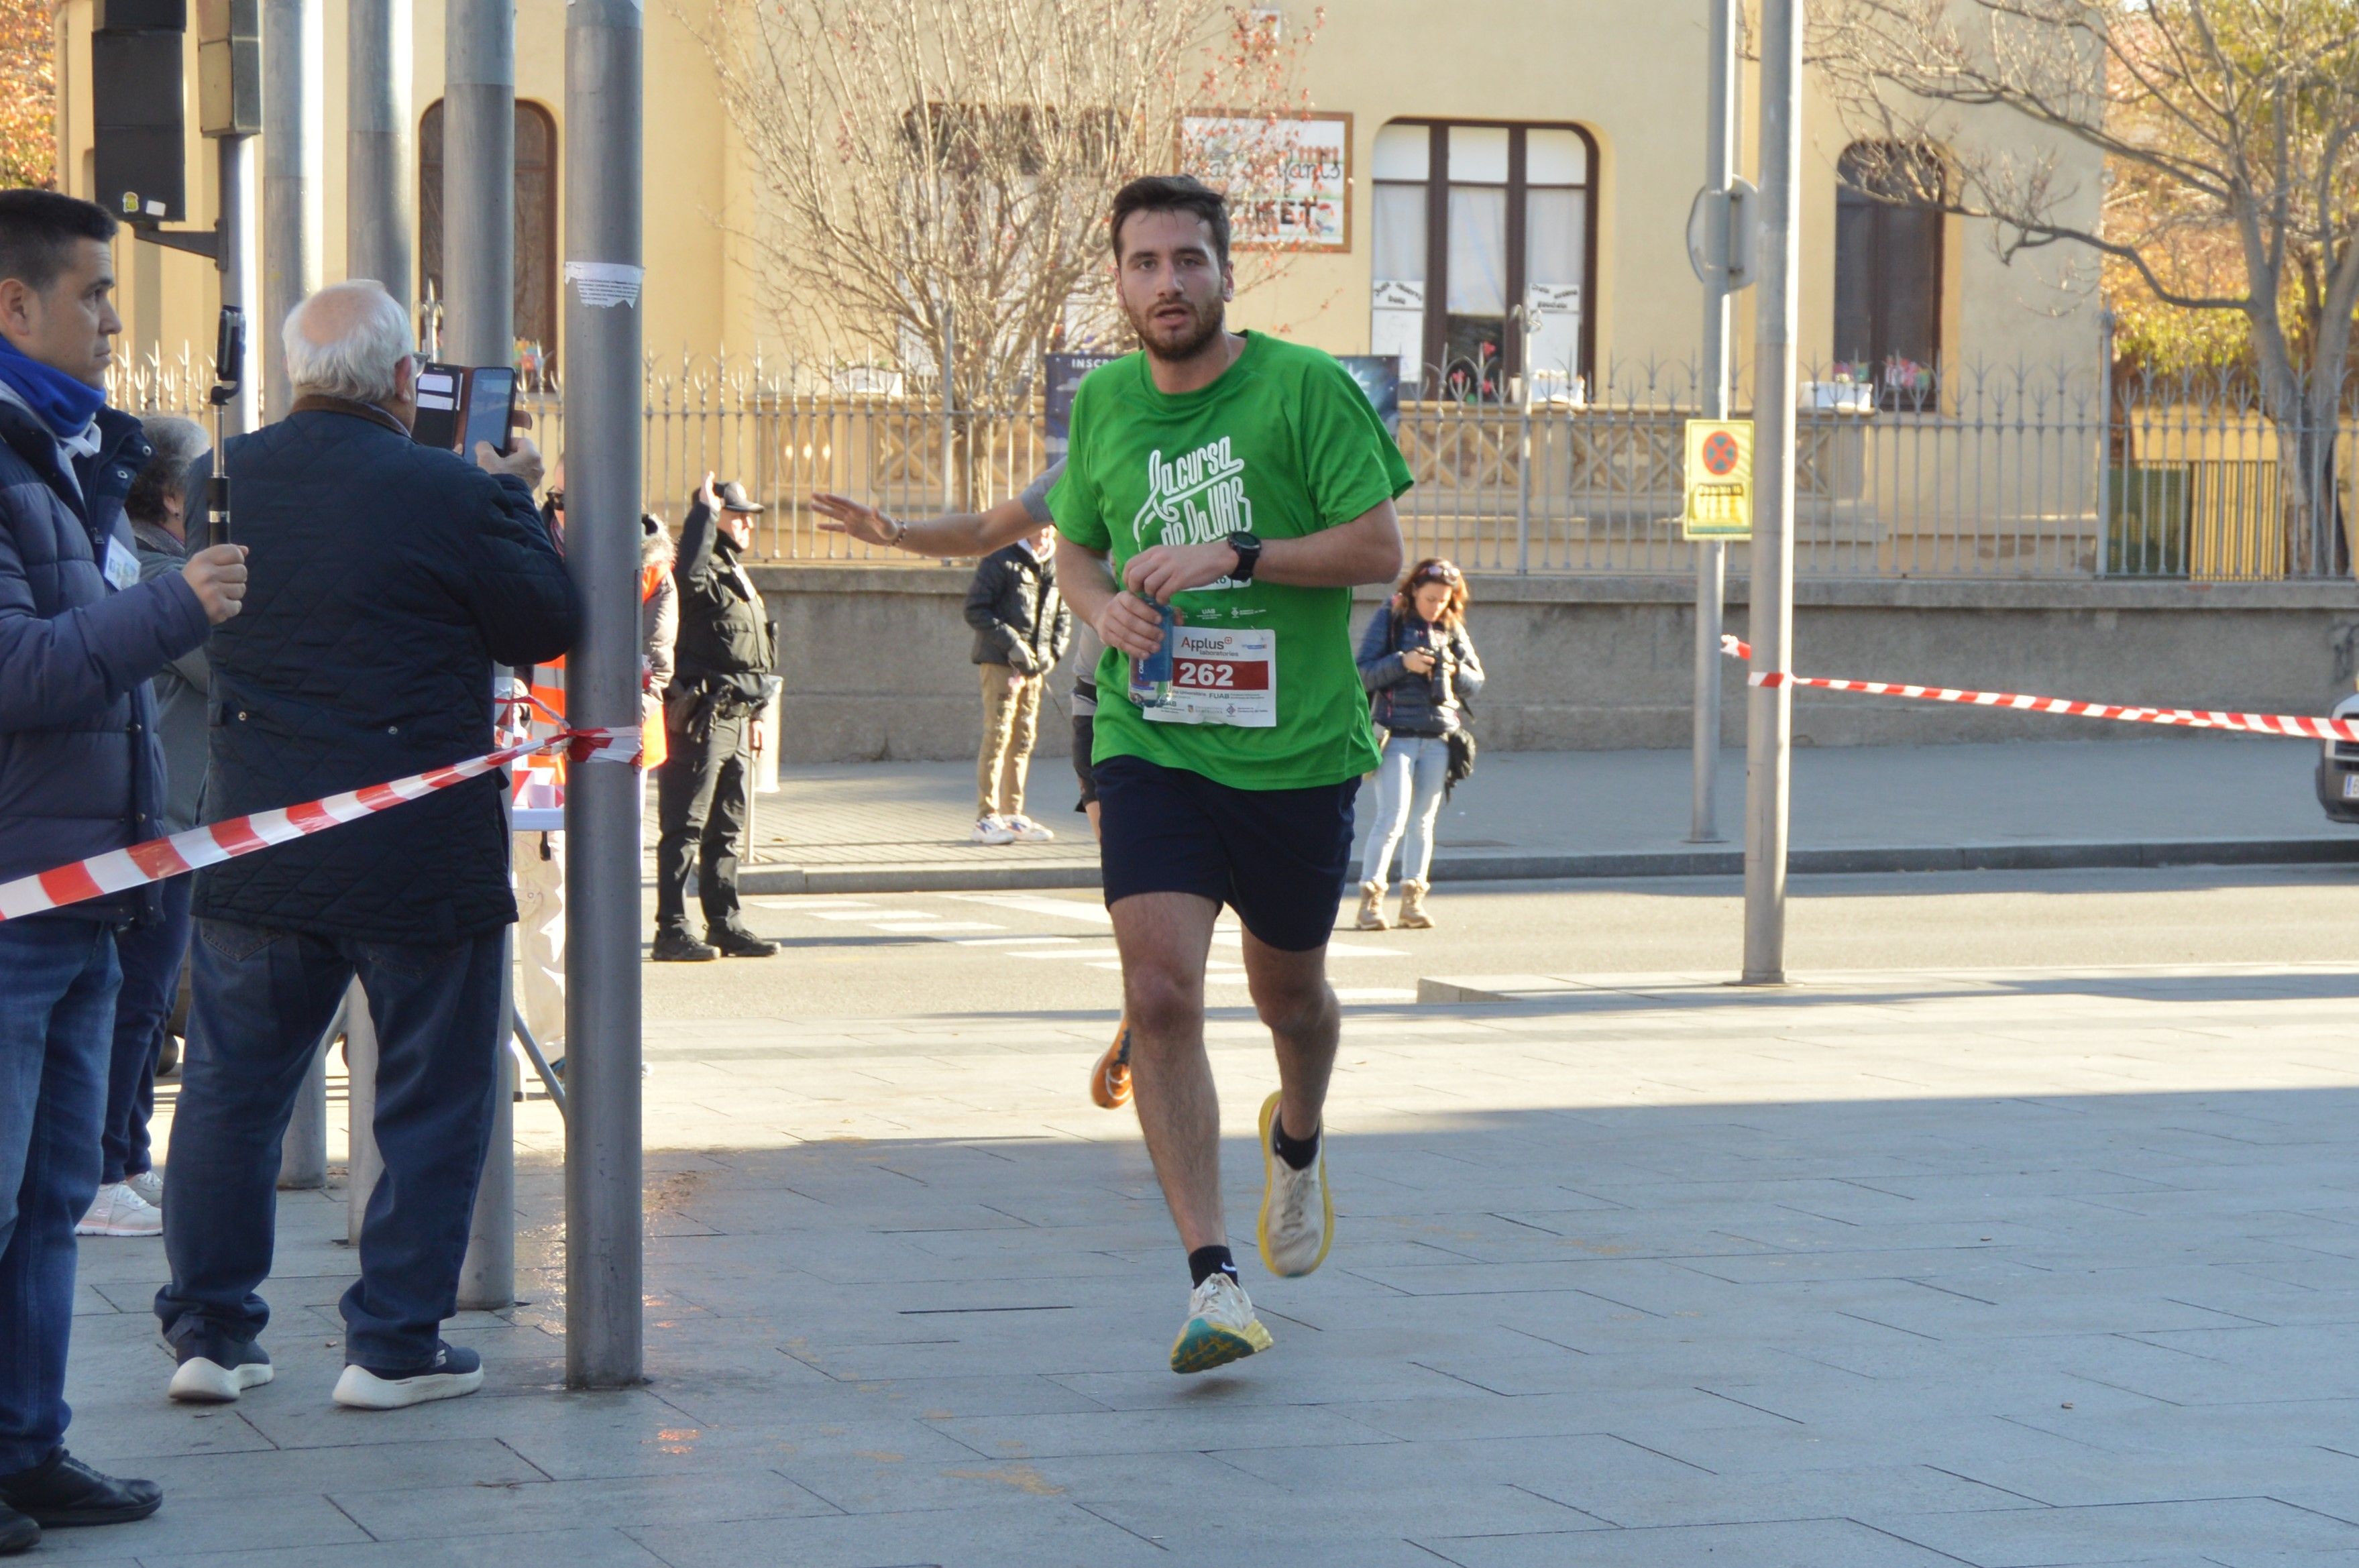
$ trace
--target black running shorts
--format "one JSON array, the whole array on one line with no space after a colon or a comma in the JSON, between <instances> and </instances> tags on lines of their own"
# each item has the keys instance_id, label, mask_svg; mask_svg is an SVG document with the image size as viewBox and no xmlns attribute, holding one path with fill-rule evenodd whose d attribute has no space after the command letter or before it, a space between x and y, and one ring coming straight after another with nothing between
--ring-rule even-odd
<instances>
[{"instance_id":1,"label":"black running shorts","mask_svg":"<svg viewBox=\"0 0 2359 1568\"><path fill-rule=\"evenodd\" d=\"M1269 947L1293 952L1315 951L1330 941L1350 866L1358 780L1307 789L1256 790L1235 789L1190 771L1166 768L1125 755L1096 764L1104 898L1109 906L1136 893L1190 892L1234 908L1245 929Z\"/></svg>"}]
</instances>

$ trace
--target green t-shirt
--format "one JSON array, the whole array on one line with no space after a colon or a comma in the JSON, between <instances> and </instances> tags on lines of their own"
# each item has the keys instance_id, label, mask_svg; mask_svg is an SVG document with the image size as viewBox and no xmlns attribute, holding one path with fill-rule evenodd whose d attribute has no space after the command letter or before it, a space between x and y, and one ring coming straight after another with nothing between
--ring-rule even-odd
<instances>
[{"instance_id":1,"label":"green t-shirt","mask_svg":"<svg viewBox=\"0 0 2359 1568\"><path fill-rule=\"evenodd\" d=\"M1080 546L1109 553L1117 582L1128 559L1147 547L1210 542L1244 529L1267 539L1296 539L1348 522L1407 491L1414 481L1397 446L1355 380L1328 354L1253 332L1237 359L1209 387L1172 396L1155 387L1145 354L1137 352L1090 373L1075 393L1066 473L1049 498L1059 531ZM1093 761L1131 755L1249 790L1334 785L1373 770L1379 759L1350 635L1351 590L1223 581L1174 597L1183 630L1201 634L1193 648L1184 635L1176 667L1180 682L1202 685L1185 710L1147 712L1130 699L1131 657L1110 648L1101 659Z\"/></svg>"}]
</instances>

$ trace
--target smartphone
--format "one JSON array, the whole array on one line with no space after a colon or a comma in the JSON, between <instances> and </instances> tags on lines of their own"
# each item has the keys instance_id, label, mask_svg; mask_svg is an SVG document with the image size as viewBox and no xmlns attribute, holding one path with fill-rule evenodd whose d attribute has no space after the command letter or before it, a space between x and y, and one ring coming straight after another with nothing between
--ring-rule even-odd
<instances>
[{"instance_id":1,"label":"smartphone","mask_svg":"<svg viewBox=\"0 0 2359 1568\"><path fill-rule=\"evenodd\" d=\"M461 367L424 361L417 370L415 394L418 408L412 430L413 440L419 444L456 451L461 427L461 403L465 372Z\"/></svg>"},{"instance_id":2,"label":"smartphone","mask_svg":"<svg viewBox=\"0 0 2359 1568\"><path fill-rule=\"evenodd\" d=\"M513 419L516 390L515 371L506 367L464 367L428 361L419 367L416 385L418 412L411 434L418 443L453 451L472 460L477 441L487 441L503 456L513 452Z\"/></svg>"},{"instance_id":3,"label":"smartphone","mask_svg":"<svg viewBox=\"0 0 2359 1568\"><path fill-rule=\"evenodd\" d=\"M463 439L458 448L460 454L472 460L478 442L488 442L499 455L509 455L513 450L513 419L516 397L516 372L508 367L481 367L469 369L465 374Z\"/></svg>"}]
</instances>

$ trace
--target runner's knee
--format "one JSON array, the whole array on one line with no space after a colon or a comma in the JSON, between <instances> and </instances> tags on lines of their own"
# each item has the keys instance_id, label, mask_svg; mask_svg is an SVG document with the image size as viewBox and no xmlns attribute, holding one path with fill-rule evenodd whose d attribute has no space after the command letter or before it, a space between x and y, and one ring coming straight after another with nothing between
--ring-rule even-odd
<instances>
[{"instance_id":1,"label":"runner's knee","mask_svg":"<svg viewBox=\"0 0 2359 1568\"><path fill-rule=\"evenodd\" d=\"M1201 1021L1203 1008L1201 982L1180 970L1158 965L1136 966L1125 971L1125 986L1127 1015L1140 1035L1158 1041L1179 1032L1192 1030Z\"/></svg>"}]
</instances>

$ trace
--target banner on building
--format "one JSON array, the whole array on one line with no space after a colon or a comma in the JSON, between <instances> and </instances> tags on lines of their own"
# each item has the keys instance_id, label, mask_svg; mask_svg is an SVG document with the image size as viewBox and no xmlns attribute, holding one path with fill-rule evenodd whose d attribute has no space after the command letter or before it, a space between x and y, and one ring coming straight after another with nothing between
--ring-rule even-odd
<instances>
[{"instance_id":1,"label":"banner on building","mask_svg":"<svg viewBox=\"0 0 2359 1568\"><path fill-rule=\"evenodd\" d=\"M1231 212L1233 249L1348 250L1352 116L1346 113L1249 116L1206 110L1181 117L1180 167L1228 196Z\"/></svg>"}]
</instances>

